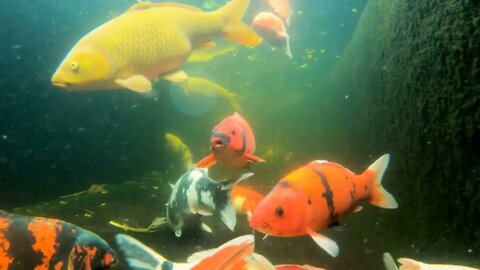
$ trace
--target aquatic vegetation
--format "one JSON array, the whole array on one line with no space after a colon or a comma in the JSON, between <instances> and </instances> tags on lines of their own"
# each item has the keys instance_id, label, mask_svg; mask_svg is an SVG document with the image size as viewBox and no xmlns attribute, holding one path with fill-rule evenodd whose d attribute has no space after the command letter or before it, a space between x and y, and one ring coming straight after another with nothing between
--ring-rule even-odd
<instances>
[{"instance_id":1,"label":"aquatic vegetation","mask_svg":"<svg viewBox=\"0 0 480 270\"><path fill-rule=\"evenodd\" d=\"M72 194L68 195L64 195L59 198L66 198L80 195L86 193L91 193L89 194L96 193L103 193L103 194L107 193L107 190L105 189L106 185L104 184L99 185L95 184L92 184L88 190L82 191Z\"/></svg>"},{"instance_id":2,"label":"aquatic vegetation","mask_svg":"<svg viewBox=\"0 0 480 270\"><path fill-rule=\"evenodd\" d=\"M39 3L34 5L21 0L1 2L4 20L0 32L5 37L0 58L1 119L0 124L0 208L41 221L50 220L38 217L54 217L77 224L72 227L55 226L56 234L59 228L84 228L113 244L117 233L137 234L142 243L124 235L121 249L131 249L130 266L194 267L186 257L193 253L202 267L220 267L233 268L247 261L250 268L286 270L319 269L305 264L320 265L328 269L383 269L378 255L386 249L402 256L400 269L418 267L454 269L463 265L477 268L480 238L477 221L480 211L478 143L480 121L479 76L480 15L476 1L390 1L368 0L309 1L185 0L185 4L139 1L126 12L131 2L123 1ZM59 246L51 245L52 226L37 226L41 232L31 233L0 220L0 264L15 264L15 260L40 261L43 268L76 268L72 266L83 261L84 266L100 259L84 256L92 251L70 253L76 262L58 264L56 256L48 257ZM320 161L305 165L306 161L319 158L339 161L357 173L384 151L393 154L384 182L366 185L370 192L360 189L367 177L357 176L338 164ZM252 239L244 242L249 254L236 260L226 255L206 259L208 250L252 231L251 226L267 235L256 235L255 251L265 255L254 254ZM67 93L51 87L48 80L54 68L65 57L51 83L65 90L129 89L134 91ZM253 46L260 42L259 35L288 53L290 35L295 58L289 59L265 46ZM180 238L174 235L167 216L173 212L184 218ZM237 111L249 122L224 125L218 120ZM189 173L206 171L194 167L193 153L203 158L196 166L211 168L203 175L213 181L198 180ZM168 186L183 175L191 181L181 192L173 192ZM255 173L247 185L234 185L230 195L230 184L244 173ZM393 193L401 206L395 211L361 206L368 202L393 209L396 201L385 189ZM249 219L237 218L229 205L228 215L218 214L225 203L236 207L237 214L253 215ZM274 17L265 24L266 36L256 15L267 12ZM339 258L332 258L315 244L336 255L337 243L343 246ZM180 198L174 210L164 207L172 196ZM222 194L221 204L214 204L214 194ZM258 34L241 22L251 21ZM12 239L10 234L19 229L21 237ZM398 269L391 256L389 270ZM120 260L120 270L129 266L125 260ZM209 12L201 12L196 6L207 7ZM78 39L105 21L101 27ZM231 179L221 184L214 179ZM288 230L302 220L296 230ZM321 167L331 164L331 171ZM86 40L98 34L97 40ZM172 260L164 260L157 252Z\"/></svg>"}]
</instances>

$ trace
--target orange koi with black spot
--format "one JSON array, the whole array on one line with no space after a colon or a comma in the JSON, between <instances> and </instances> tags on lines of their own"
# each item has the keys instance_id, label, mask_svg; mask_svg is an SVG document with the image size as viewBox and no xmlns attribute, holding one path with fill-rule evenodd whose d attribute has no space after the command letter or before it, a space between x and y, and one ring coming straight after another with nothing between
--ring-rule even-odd
<instances>
[{"instance_id":1,"label":"orange koi with black spot","mask_svg":"<svg viewBox=\"0 0 480 270\"><path fill-rule=\"evenodd\" d=\"M306 165L290 173L280 180L270 193L257 205L252 214L249 225L256 230L269 235L287 237L310 235L314 241L328 253L334 257L338 255L339 249L335 241L315 231L336 225L340 217L359 208L359 204L365 200L374 205L391 209L399 207L393 196L384 189L381 183L384 173L389 163L390 155L386 154L373 163L364 173L357 175L339 164L320 160L313 161Z\"/></svg>"},{"instance_id":2,"label":"orange koi with black spot","mask_svg":"<svg viewBox=\"0 0 480 270\"><path fill-rule=\"evenodd\" d=\"M0 210L0 269L6 269L10 270L21 269L48 270L48 269L61 270L102 270L109 269L116 261L116 254L102 238L91 232L69 223L59 220L50 218L25 216L13 214Z\"/></svg>"}]
</instances>

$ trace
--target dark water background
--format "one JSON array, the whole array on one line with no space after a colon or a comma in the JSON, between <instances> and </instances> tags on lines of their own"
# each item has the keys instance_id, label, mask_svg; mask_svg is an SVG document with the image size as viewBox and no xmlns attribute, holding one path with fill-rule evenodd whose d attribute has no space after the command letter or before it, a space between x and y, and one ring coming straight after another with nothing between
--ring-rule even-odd
<instances>
[{"instance_id":1,"label":"dark water background","mask_svg":"<svg viewBox=\"0 0 480 270\"><path fill-rule=\"evenodd\" d=\"M346 217L343 231L324 231L339 243L342 255L335 259L329 257L308 238L279 239L273 238L257 242L258 250L276 263L309 263L331 269L382 269L381 252L390 251L396 256L405 256L435 262L453 262L479 266L480 166L478 161L480 114L478 53L480 12L477 3L469 1L448 1L446 5L416 1L399 1L395 4L384 4L371 0L369 11L365 14L366 0L330 0L320 1L294 1L295 11L289 30L294 60L289 60L279 51L273 52L265 45L252 49L241 48L236 56L220 57L210 62L188 64L184 69L191 75L206 77L245 97L242 113L254 129L259 155L274 147L278 152L267 164L255 166L253 183L265 192L285 173L313 159L334 160L359 173L386 151L392 154L392 161L385 177L385 186L398 200L400 208L391 212L366 205L363 212ZM172 132L183 138L198 159L208 152L208 139L211 127L234 110L221 99L202 115L187 115L175 107L168 83L157 83L158 99L149 99L128 91L84 92L68 93L50 86L50 78L57 66L76 41L95 27L127 9L134 1L19 1L0 3L0 181L0 208L6 210L52 200L62 195L84 190L94 183L120 184L127 180L141 182L141 177L155 171L163 176L154 184L172 182L182 174L179 162L165 147L164 132ZM84 219L81 210L84 204L38 209L33 212L65 219L99 233L110 241L117 230L106 225L107 219L131 216L143 224L161 213L167 194L159 193L154 200L141 200L142 192L116 192L108 211L97 211L96 219ZM135 235L168 257L181 261L197 248L216 246L233 237L219 225L215 237L203 236L190 240L178 240L167 230L151 235ZM246 21L263 8L259 1L253 0ZM237 234L250 232L246 223L240 221ZM225 172L215 169L212 174L222 177ZM313 58L309 59L305 53L313 49Z\"/></svg>"}]
</instances>

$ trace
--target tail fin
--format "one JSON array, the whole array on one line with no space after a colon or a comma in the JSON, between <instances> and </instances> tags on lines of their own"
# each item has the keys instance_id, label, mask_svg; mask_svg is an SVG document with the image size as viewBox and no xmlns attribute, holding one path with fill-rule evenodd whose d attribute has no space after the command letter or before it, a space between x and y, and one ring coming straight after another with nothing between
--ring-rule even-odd
<instances>
[{"instance_id":1,"label":"tail fin","mask_svg":"<svg viewBox=\"0 0 480 270\"><path fill-rule=\"evenodd\" d=\"M173 263L169 261L139 241L127 235L121 234L117 234L115 237L118 246L124 255L126 261L128 265L130 270L147 270L164 269L164 266L168 266L172 267Z\"/></svg>"},{"instance_id":2,"label":"tail fin","mask_svg":"<svg viewBox=\"0 0 480 270\"><path fill-rule=\"evenodd\" d=\"M222 183L223 185L222 190L225 191L226 195L224 198L227 200L216 208L219 212L221 219L231 231L235 231L234 230L236 223L236 213L235 208L232 202L231 196L231 192L233 185L247 178L251 177L254 173L244 173L237 178L231 179L226 181Z\"/></svg>"},{"instance_id":3,"label":"tail fin","mask_svg":"<svg viewBox=\"0 0 480 270\"><path fill-rule=\"evenodd\" d=\"M251 46L255 46L260 44L262 40L251 28L246 25L241 21L249 5L249 0L231 0L231 1L216 11L215 12L219 14L226 20L226 24L223 30L225 39L238 43L242 45Z\"/></svg>"},{"instance_id":4,"label":"tail fin","mask_svg":"<svg viewBox=\"0 0 480 270\"><path fill-rule=\"evenodd\" d=\"M398 270L398 268L393 258L390 253L386 252L383 255L383 259L384 265L386 270Z\"/></svg>"},{"instance_id":5,"label":"tail fin","mask_svg":"<svg viewBox=\"0 0 480 270\"><path fill-rule=\"evenodd\" d=\"M277 268L267 259L264 256L257 253L253 253L248 263L248 268L246 269L253 269L272 270L276 270Z\"/></svg>"},{"instance_id":6,"label":"tail fin","mask_svg":"<svg viewBox=\"0 0 480 270\"><path fill-rule=\"evenodd\" d=\"M398 207L398 204L393 196L389 192L385 190L381 184L384 173L389 164L390 156L389 154L385 154L378 159L368 168L364 174L373 174L373 178L374 184L373 189L371 195L370 203L379 207L391 209L394 209Z\"/></svg>"},{"instance_id":7,"label":"tail fin","mask_svg":"<svg viewBox=\"0 0 480 270\"><path fill-rule=\"evenodd\" d=\"M201 259L201 261L192 268L190 269L195 270L207 269L212 270L235 270L246 269L249 258L252 256L254 247L254 235L245 235L236 238L224 244L213 251L211 253L208 257Z\"/></svg>"},{"instance_id":8,"label":"tail fin","mask_svg":"<svg viewBox=\"0 0 480 270\"><path fill-rule=\"evenodd\" d=\"M400 268L403 270L419 270L426 269L425 264L422 263L411 259L405 258L399 258L398 261L401 265Z\"/></svg>"}]
</instances>

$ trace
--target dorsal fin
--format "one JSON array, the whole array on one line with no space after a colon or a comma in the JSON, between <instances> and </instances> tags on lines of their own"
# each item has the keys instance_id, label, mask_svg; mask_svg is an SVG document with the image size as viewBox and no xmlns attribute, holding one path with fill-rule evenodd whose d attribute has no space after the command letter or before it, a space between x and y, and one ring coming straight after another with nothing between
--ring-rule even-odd
<instances>
[{"instance_id":1,"label":"dorsal fin","mask_svg":"<svg viewBox=\"0 0 480 270\"><path fill-rule=\"evenodd\" d=\"M188 10L200 12L202 11L201 9L194 6L189 5L170 2L158 3L153 3L149 1L141 1L131 6L126 12L126 13L136 11L148 9L153 8L170 7L174 7Z\"/></svg>"}]
</instances>

